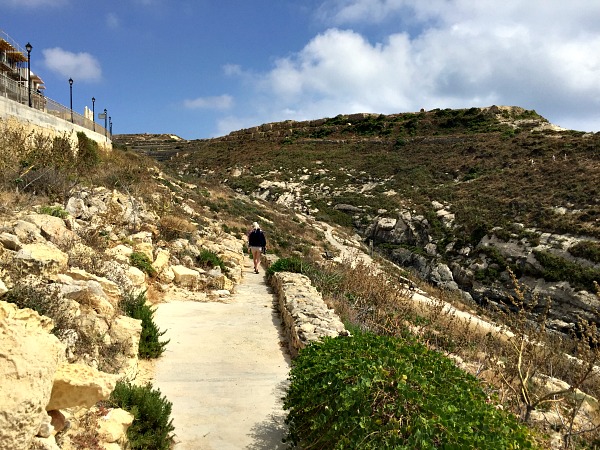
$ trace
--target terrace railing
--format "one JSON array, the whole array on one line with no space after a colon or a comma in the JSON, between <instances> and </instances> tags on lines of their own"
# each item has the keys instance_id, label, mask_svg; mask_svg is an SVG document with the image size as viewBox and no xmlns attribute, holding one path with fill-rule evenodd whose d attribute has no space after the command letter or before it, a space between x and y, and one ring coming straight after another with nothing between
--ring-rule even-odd
<instances>
[{"instance_id":1,"label":"terrace railing","mask_svg":"<svg viewBox=\"0 0 600 450\"><path fill-rule=\"evenodd\" d=\"M32 107L46 113L104 135L110 138L108 131L101 125L79 114L38 92L31 91L31 95ZM29 105L29 94L26 82L18 82L11 79L4 75L0 75L0 95L25 105Z\"/></svg>"}]
</instances>

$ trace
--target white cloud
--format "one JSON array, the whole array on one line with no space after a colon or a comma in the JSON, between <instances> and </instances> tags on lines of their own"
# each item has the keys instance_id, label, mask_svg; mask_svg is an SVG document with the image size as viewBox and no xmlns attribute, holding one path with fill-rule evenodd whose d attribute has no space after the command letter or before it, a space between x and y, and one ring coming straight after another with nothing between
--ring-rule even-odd
<instances>
[{"instance_id":1,"label":"white cloud","mask_svg":"<svg viewBox=\"0 0 600 450\"><path fill-rule=\"evenodd\" d=\"M232 107L234 102L232 97L229 95L220 95L222 96L206 97L201 97L194 99L186 99L183 103L186 108L191 109L207 109L226 110Z\"/></svg>"},{"instance_id":2,"label":"white cloud","mask_svg":"<svg viewBox=\"0 0 600 450\"><path fill-rule=\"evenodd\" d=\"M88 53L83 52L79 53L75 53L64 50L58 47L43 50L42 53L44 57L44 65L50 70L62 76L72 78L75 82L86 81L97 81L101 79L102 73L100 64L95 57Z\"/></svg>"},{"instance_id":3,"label":"white cloud","mask_svg":"<svg viewBox=\"0 0 600 450\"><path fill-rule=\"evenodd\" d=\"M299 120L357 112L392 113L424 109L487 106L493 104L516 105L535 110L558 123L582 123L582 130L591 125L584 120L600 108L600 32L597 28L600 6L583 0L575 0L567 5L557 0L507 0L500 5L493 0L434 0L426 2L413 0L334 0L325 2L322 15L339 24L359 23L362 27L360 32L349 29L331 28L316 36L295 54L276 60L270 72L245 77L255 81L257 111L261 116L256 122L289 119ZM367 23L385 23L386 37L372 41L368 39ZM399 26L395 19L399 14L405 16ZM244 76L242 69L229 72Z\"/></svg>"}]
</instances>

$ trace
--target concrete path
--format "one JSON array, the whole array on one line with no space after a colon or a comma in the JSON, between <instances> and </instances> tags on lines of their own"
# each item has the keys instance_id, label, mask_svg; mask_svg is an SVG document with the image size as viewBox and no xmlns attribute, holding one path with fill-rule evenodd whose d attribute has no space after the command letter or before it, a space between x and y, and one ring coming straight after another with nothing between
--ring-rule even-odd
<instances>
[{"instance_id":1,"label":"concrete path","mask_svg":"<svg viewBox=\"0 0 600 450\"><path fill-rule=\"evenodd\" d=\"M250 261L246 260L243 282L237 286L236 293L224 302L212 302L202 303L172 299L158 306L154 319L160 330L167 330L163 338L171 339L166 351L156 364L153 384L173 403L172 414L176 437L175 450L235 450L239 449L272 450L287 448L281 441L285 431L281 398L284 394L289 368L289 358L282 343L281 324L274 302L274 298L265 283L264 273L254 274Z\"/></svg>"}]
</instances>

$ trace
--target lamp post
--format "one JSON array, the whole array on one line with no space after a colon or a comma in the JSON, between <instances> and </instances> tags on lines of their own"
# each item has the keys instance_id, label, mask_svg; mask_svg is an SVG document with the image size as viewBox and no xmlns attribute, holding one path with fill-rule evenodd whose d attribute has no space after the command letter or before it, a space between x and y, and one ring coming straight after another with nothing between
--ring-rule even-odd
<instances>
[{"instance_id":1,"label":"lamp post","mask_svg":"<svg viewBox=\"0 0 600 450\"><path fill-rule=\"evenodd\" d=\"M72 97L72 93L73 79L71 78L69 78L70 92L70 102L71 118L71 122L74 123L73 116L73 108Z\"/></svg>"},{"instance_id":2,"label":"lamp post","mask_svg":"<svg viewBox=\"0 0 600 450\"><path fill-rule=\"evenodd\" d=\"M30 56L33 46L28 42L25 47L27 51L28 59L28 99L29 107L32 107L31 86L31 67L30 60L31 60Z\"/></svg>"},{"instance_id":3,"label":"lamp post","mask_svg":"<svg viewBox=\"0 0 600 450\"><path fill-rule=\"evenodd\" d=\"M105 139L107 136L107 110L105 107L104 112L104 118L105 122L104 126L105 132Z\"/></svg>"},{"instance_id":4,"label":"lamp post","mask_svg":"<svg viewBox=\"0 0 600 450\"><path fill-rule=\"evenodd\" d=\"M110 116L109 117L109 135L111 138L112 140L112 120Z\"/></svg>"},{"instance_id":5,"label":"lamp post","mask_svg":"<svg viewBox=\"0 0 600 450\"><path fill-rule=\"evenodd\" d=\"M95 133L95 97L92 97L93 113L93 130Z\"/></svg>"}]
</instances>

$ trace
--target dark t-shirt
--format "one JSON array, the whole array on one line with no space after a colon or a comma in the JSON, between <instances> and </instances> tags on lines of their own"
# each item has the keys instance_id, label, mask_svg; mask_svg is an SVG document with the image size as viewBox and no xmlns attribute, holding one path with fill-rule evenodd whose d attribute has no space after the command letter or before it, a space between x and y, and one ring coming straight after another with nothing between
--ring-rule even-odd
<instances>
[{"instance_id":1,"label":"dark t-shirt","mask_svg":"<svg viewBox=\"0 0 600 450\"><path fill-rule=\"evenodd\" d=\"M253 230L249 235L248 240L250 248L251 247L265 247L266 245L266 239L264 233L260 230Z\"/></svg>"}]
</instances>

